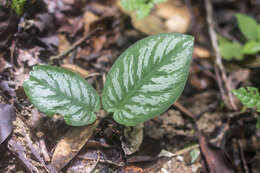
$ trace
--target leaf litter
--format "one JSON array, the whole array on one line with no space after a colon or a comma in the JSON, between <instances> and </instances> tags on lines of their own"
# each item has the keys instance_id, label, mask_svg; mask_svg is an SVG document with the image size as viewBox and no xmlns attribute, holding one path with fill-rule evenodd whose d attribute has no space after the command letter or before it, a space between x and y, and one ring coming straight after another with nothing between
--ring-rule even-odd
<instances>
[{"instance_id":1,"label":"leaf litter","mask_svg":"<svg viewBox=\"0 0 260 173\"><path fill-rule=\"evenodd\" d=\"M188 83L182 96L178 101L182 106L194 114L200 133L193 127L194 122L181 110L176 110L176 106L172 106L168 111L159 117L145 123L142 143L133 154L128 155L121 149L124 136L124 127L116 124L108 117L101 121L92 135L79 142L81 146L74 150L68 147L70 158L61 161L61 172L93 171L108 172L164 172L179 171L194 172L198 171L205 172L245 172L249 170L254 173L259 172L259 136L254 126L257 116L253 111L239 112L233 112L222 106L219 96L219 90L216 86L216 77L212 61L214 54L209 43L209 35L205 32L208 27L206 23L206 16L202 3L172 0L173 4L180 4L175 12L170 11L168 16L181 15L176 12L185 8L186 18L182 21L184 31L195 36L196 44L200 49L196 48ZM59 51L65 50L78 40L98 26L102 26L105 29L75 49L66 58L53 62L59 65L68 64L70 69L84 68L84 77L93 74L101 74L87 79L92 84L101 92L103 84L102 74L108 72L111 66L121 52L131 44L144 36L140 31L144 33L153 31L148 31L147 24L140 30L137 25L131 25L129 15L121 13L114 1L85 1L65 0L58 3L48 0L38 1L26 14L20 22L6 10L0 11L1 40L0 73L1 89L0 100L2 104L11 104L17 115L13 123L13 127L8 123L1 122L7 131L4 143L0 144L2 149L7 144L8 149L3 153L4 159L0 159L0 172L33 172L55 172L56 170L50 163L59 144L71 129L65 125L62 119L56 117L52 120L39 116L39 123L34 119L37 129L29 125L32 119L32 107L19 91L22 81L27 77L32 65L50 63L49 57L57 55ZM233 2L214 0L212 2L218 26L217 31L232 40L236 39L240 42L241 35L237 30L233 12L245 12L256 18L259 8L256 1L245 2L239 1ZM242 62L223 62L229 75L228 82L232 88L252 84L260 87L257 78L259 64L258 55ZM157 13L158 8L151 13L157 19L149 21L150 29L165 31L166 27L172 26L168 20L162 12ZM193 150L191 146L200 144L200 154L192 165L190 155ZM179 157L170 155L160 156L160 150L165 149L175 155L184 148L188 150ZM70 139L77 141L77 134ZM218 164L212 165L212 160ZM66 152L61 150L61 155ZM83 168L88 165L89 169Z\"/></svg>"}]
</instances>

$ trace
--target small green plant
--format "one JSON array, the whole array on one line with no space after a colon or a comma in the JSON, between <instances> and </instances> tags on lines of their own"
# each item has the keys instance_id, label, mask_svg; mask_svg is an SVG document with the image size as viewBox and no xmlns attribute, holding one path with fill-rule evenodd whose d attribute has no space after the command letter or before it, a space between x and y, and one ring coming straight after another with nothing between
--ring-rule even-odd
<instances>
[{"instance_id":1,"label":"small green plant","mask_svg":"<svg viewBox=\"0 0 260 173\"><path fill-rule=\"evenodd\" d=\"M160 3L165 1L167 0L120 0L120 2L124 9L128 11L136 11L137 17L139 19L143 18L149 14L152 8L154 8L154 5L158 3Z\"/></svg>"},{"instance_id":2,"label":"small green plant","mask_svg":"<svg viewBox=\"0 0 260 173\"><path fill-rule=\"evenodd\" d=\"M257 54L260 50L260 25L252 18L246 15L238 13L235 16L238 22L238 26L241 32L247 40L247 42L243 45L238 44L240 43L232 42L220 36L218 36L219 45L220 49L220 52L222 56L225 60L233 60L231 59L239 60L243 60L245 55L252 55Z\"/></svg>"},{"instance_id":3,"label":"small green plant","mask_svg":"<svg viewBox=\"0 0 260 173\"><path fill-rule=\"evenodd\" d=\"M190 64L193 51L193 37L186 35L175 33L170 33L166 34L160 34L147 37L137 42L124 51L110 69L106 79L102 96L102 103L105 111L113 113L113 118L119 123L128 126L134 126L150 119L167 110L180 95L185 85L189 71ZM51 117L55 113L63 116L66 123L73 126L81 126L95 122L96 117L95 113L100 109L100 102L98 94L95 89L82 78L74 73L59 67L44 65L40 65L34 67L30 73L30 77L23 84L24 89L27 96L34 106L44 113Z\"/></svg>"},{"instance_id":4,"label":"small green plant","mask_svg":"<svg viewBox=\"0 0 260 173\"><path fill-rule=\"evenodd\" d=\"M27 0L12 0L12 6L11 6L13 10L17 13L18 16L21 16L23 12L24 8L25 5Z\"/></svg>"},{"instance_id":5,"label":"small green plant","mask_svg":"<svg viewBox=\"0 0 260 173\"><path fill-rule=\"evenodd\" d=\"M256 107L257 108L257 112L260 112L260 95L257 89L258 88L253 87L249 87L243 88L243 87L236 90L233 90L233 94L239 99L244 106L248 108L252 108ZM258 117L257 124L257 128L260 128L260 114Z\"/></svg>"},{"instance_id":6,"label":"small green plant","mask_svg":"<svg viewBox=\"0 0 260 173\"><path fill-rule=\"evenodd\" d=\"M11 8L14 10L19 17L22 16L23 12L24 14L24 9L25 9L30 5L36 2L38 0L12 0Z\"/></svg>"}]
</instances>

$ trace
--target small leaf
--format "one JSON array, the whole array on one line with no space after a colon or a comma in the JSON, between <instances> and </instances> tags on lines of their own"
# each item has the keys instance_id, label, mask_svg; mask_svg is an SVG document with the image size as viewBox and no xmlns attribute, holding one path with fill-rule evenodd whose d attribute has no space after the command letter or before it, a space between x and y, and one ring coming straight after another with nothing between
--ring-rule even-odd
<instances>
[{"instance_id":1,"label":"small leaf","mask_svg":"<svg viewBox=\"0 0 260 173\"><path fill-rule=\"evenodd\" d=\"M259 109L256 111L260 112L260 96L258 91L257 88L253 87L248 87L246 88L240 88L236 90L233 90L232 93L240 100L242 104L248 108L251 108L256 107Z\"/></svg>"},{"instance_id":2,"label":"small leaf","mask_svg":"<svg viewBox=\"0 0 260 173\"><path fill-rule=\"evenodd\" d=\"M130 11L135 11L138 19L141 19L145 17L149 14L151 10L154 6L155 4L160 3L165 1L167 0L147 0L149 1L143 0L120 0L120 4L122 5L125 10Z\"/></svg>"},{"instance_id":3,"label":"small leaf","mask_svg":"<svg viewBox=\"0 0 260 173\"><path fill-rule=\"evenodd\" d=\"M117 60L112 67L107 77L102 95L102 100L105 111L114 112L114 119L119 123L129 126L133 126L150 119L167 110L180 95L186 83L193 51L193 37L175 33L170 33L166 34L160 34L151 36L139 41L126 50Z\"/></svg>"},{"instance_id":4,"label":"small leaf","mask_svg":"<svg viewBox=\"0 0 260 173\"><path fill-rule=\"evenodd\" d=\"M237 60L242 60L244 58L241 49L242 51L242 47L241 45L237 43L233 43L224 38L225 37L218 36L219 46L220 52L223 59L228 60L232 60L233 58Z\"/></svg>"},{"instance_id":5,"label":"small leaf","mask_svg":"<svg viewBox=\"0 0 260 173\"><path fill-rule=\"evenodd\" d=\"M74 73L68 70L61 68L52 66L43 65L39 66L34 66L33 71L30 72L30 78L23 83L24 90L27 96L34 106L38 108L42 112L50 116L51 116L57 113L63 116L67 124L74 126L80 126L93 123L96 118L95 112L99 110L100 106L99 97L97 93L93 87L86 81L81 77Z\"/></svg>"},{"instance_id":6,"label":"small leaf","mask_svg":"<svg viewBox=\"0 0 260 173\"><path fill-rule=\"evenodd\" d=\"M244 45L242 50L243 54L247 54L252 55L257 54L260 50L260 42L252 41L247 42L245 45Z\"/></svg>"},{"instance_id":7,"label":"small leaf","mask_svg":"<svg viewBox=\"0 0 260 173\"><path fill-rule=\"evenodd\" d=\"M238 13L235 15L238 21L238 26L240 30L247 39L247 40L251 41L249 40L256 40L257 38L257 24L255 20L249 16L239 13Z\"/></svg>"},{"instance_id":8,"label":"small leaf","mask_svg":"<svg viewBox=\"0 0 260 173\"><path fill-rule=\"evenodd\" d=\"M24 8L26 1L27 0L13 0L12 3L12 4L11 8L16 12L18 16L21 16L23 14Z\"/></svg>"}]
</instances>

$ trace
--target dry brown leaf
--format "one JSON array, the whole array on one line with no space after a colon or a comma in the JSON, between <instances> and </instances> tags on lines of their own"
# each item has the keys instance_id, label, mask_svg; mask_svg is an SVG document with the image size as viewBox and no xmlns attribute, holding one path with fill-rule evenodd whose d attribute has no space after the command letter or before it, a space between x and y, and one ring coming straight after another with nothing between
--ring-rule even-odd
<instances>
[{"instance_id":1,"label":"dry brown leaf","mask_svg":"<svg viewBox=\"0 0 260 173\"><path fill-rule=\"evenodd\" d=\"M188 9L185 5L180 5L179 0L169 0L163 3L160 3L155 6L156 8L147 16L142 19L137 19L136 15L134 11L126 11L120 4L119 0L117 0L117 5L120 10L131 17L132 23L135 28L145 34L150 35L160 33L173 32L184 33L188 31L191 20L191 16Z\"/></svg>"},{"instance_id":2,"label":"dry brown leaf","mask_svg":"<svg viewBox=\"0 0 260 173\"><path fill-rule=\"evenodd\" d=\"M195 46L194 49L194 53L195 57L204 58L209 58L211 56L210 51L206 49L201 47Z\"/></svg>"},{"instance_id":3,"label":"dry brown leaf","mask_svg":"<svg viewBox=\"0 0 260 173\"><path fill-rule=\"evenodd\" d=\"M68 40L67 39L65 34L59 34L59 45L58 50L59 54L60 54L67 50L70 46L70 44Z\"/></svg>"},{"instance_id":4,"label":"dry brown leaf","mask_svg":"<svg viewBox=\"0 0 260 173\"><path fill-rule=\"evenodd\" d=\"M154 34L167 32L167 31L163 22L159 17L151 14L140 20L136 18L135 14L131 15L132 23L135 28L143 33L148 35L152 35Z\"/></svg>"},{"instance_id":5,"label":"dry brown leaf","mask_svg":"<svg viewBox=\"0 0 260 173\"><path fill-rule=\"evenodd\" d=\"M164 19L165 21L165 23L164 23L169 33L170 32L175 32L182 33L186 33L189 28L190 23L191 19L191 16L188 9L185 5L177 5L176 2L178 0L169 0L165 2L157 4L156 8L155 15L160 17Z\"/></svg>"},{"instance_id":6,"label":"dry brown leaf","mask_svg":"<svg viewBox=\"0 0 260 173\"><path fill-rule=\"evenodd\" d=\"M122 141L122 148L127 156L134 153L139 150L140 147L143 141L143 131L144 125L142 123L138 125L133 127L125 127L124 132L125 140L127 141Z\"/></svg>"},{"instance_id":7,"label":"dry brown leaf","mask_svg":"<svg viewBox=\"0 0 260 173\"><path fill-rule=\"evenodd\" d=\"M92 135L97 127L100 121L96 120L94 124L86 126L80 127L72 127L58 143L53 155L52 162L51 162L54 167L58 170L60 170L71 161L82 148Z\"/></svg>"},{"instance_id":8,"label":"dry brown leaf","mask_svg":"<svg viewBox=\"0 0 260 173\"><path fill-rule=\"evenodd\" d=\"M105 43L107 40L107 39L106 35L102 35L98 37L91 39L93 40L93 44L94 52L100 52L100 51L103 47Z\"/></svg>"},{"instance_id":9,"label":"dry brown leaf","mask_svg":"<svg viewBox=\"0 0 260 173\"><path fill-rule=\"evenodd\" d=\"M84 30L85 34L89 32L90 31L90 27L91 23L92 23L98 20L99 18L99 17L95 15L95 14L90 11L86 11L83 16L84 26Z\"/></svg>"},{"instance_id":10,"label":"dry brown leaf","mask_svg":"<svg viewBox=\"0 0 260 173\"><path fill-rule=\"evenodd\" d=\"M83 68L75 64L62 64L61 67L65 68L74 72L80 75L85 78L89 75L89 72Z\"/></svg>"}]
</instances>

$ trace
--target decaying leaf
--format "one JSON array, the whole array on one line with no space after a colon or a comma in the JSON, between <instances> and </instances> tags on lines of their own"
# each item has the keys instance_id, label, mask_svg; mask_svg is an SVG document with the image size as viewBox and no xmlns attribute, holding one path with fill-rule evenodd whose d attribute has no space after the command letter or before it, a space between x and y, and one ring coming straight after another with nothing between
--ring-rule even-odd
<instances>
[{"instance_id":1,"label":"decaying leaf","mask_svg":"<svg viewBox=\"0 0 260 173\"><path fill-rule=\"evenodd\" d=\"M126 127L124 130L124 136L126 140L122 142L122 147L126 155L129 155L134 153L138 150L142 143L143 139L143 129L144 125L142 123L138 125L133 127Z\"/></svg>"},{"instance_id":2,"label":"decaying leaf","mask_svg":"<svg viewBox=\"0 0 260 173\"><path fill-rule=\"evenodd\" d=\"M133 26L138 30L148 35L156 34L160 33L171 32L186 33L189 28L190 23L191 19L191 16L188 9L184 4L183 6L179 0L169 0L165 2L161 3L155 5L156 8L147 16L141 19L139 19L134 11L126 11L121 5L118 0L117 5L122 12L130 16L132 21Z\"/></svg>"},{"instance_id":3,"label":"decaying leaf","mask_svg":"<svg viewBox=\"0 0 260 173\"><path fill-rule=\"evenodd\" d=\"M220 149L214 148L211 146L209 144L205 136L199 133L199 140L201 151L205 159L208 169L211 173L235 173L235 170L229 165L227 160L224 155L224 152Z\"/></svg>"},{"instance_id":4,"label":"decaying leaf","mask_svg":"<svg viewBox=\"0 0 260 173\"><path fill-rule=\"evenodd\" d=\"M14 117L14 109L12 105L4 104L0 104L0 144L2 144L11 133L13 128L12 121Z\"/></svg>"},{"instance_id":5,"label":"decaying leaf","mask_svg":"<svg viewBox=\"0 0 260 173\"><path fill-rule=\"evenodd\" d=\"M89 75L89 72L83 68L75 64L62 64L61 67L65 68L74 72L80 75L85 78Z\"/></svg>"},{"instance_id":6,"label":"decaying leaf","mask_svg":"<svg viewBox=\"0 0 260 173\"><path fill-rule=\"evenodd\" d=\"M81 149L93 134L99 123L98 119L94 124L86 126L80 127L72 127L58 143L53 155L52 161L51 162L56 169L60 170L72 160L75 156Z\"/></svg>"}]
</instances>

